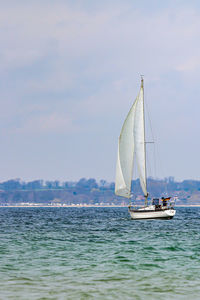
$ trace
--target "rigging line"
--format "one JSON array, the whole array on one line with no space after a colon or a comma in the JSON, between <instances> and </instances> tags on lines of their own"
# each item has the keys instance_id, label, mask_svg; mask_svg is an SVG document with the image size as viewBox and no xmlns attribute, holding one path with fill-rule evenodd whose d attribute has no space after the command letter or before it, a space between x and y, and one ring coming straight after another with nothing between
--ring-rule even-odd
<instances>
[{"instance_id":1,"label":"rigging line","mask_svg":"<svg viewBox=\"0 0 200 300\"><path fill-rule=\"evenodd\" d=\"M155 137L154 133L151 119L149 111L147 101L148 103L147 95L146 97L145 106L147 113L148 121L150 126L150 130L154 144L153 150L153 154L154 170L155 178L157 178L157 166L158 168L158 165L164 180L164 174L167 174L164 171L163 165L161 160L160 155L158 148L158 143L155 142ZM165 188L165 193L168 194L168 185L166 181Z\"/></svg>"},{"instance_id":2,"label":"rigging line","mask_svg":"<svg viewBox=\"0 0 200 300\"><path fill-rule=\"evenodd\" d=\"M148 101L147 102L147 97L146 95L145 107L146 107L148 122L150 126L150 130L152 137L153 142L152 143L154 144L153 149L153 154L154 170L154 176L156 179L157 175L157 171L156 158L156 153L155 149L156 150L154 134L151 120L149 111L147 103ZM152 174L153 176L153 173Z\"/></svg>"},{"instance_id":3,"label":"rigging line","mask_svg":"<svg viewBox=\"0 0 200 300\"><path fill-rule=\"evenodd\" d=\"M163 179L164 179L165 170L163 166L158 147L158 143L155 143L155 136L153 130L152 124L148 107L147 102L145 102L146 106L147 114L151 132L153 141L154 141L153 154L154 157L153 157L155 173L155 178L157 178L157 167L158 165L161 172ZM165 188L165 193L168 194L168 185L166 181Z\"/></svg>"},{"instance_id":4,"label":"rigging line","mask_svg":"<svg viewBox=\"0 0 200 300\"><path fill-rule=\"evenodd\" d=\"M152 174L152 171L150 161L148 153L146 159L147 159L148 171L149 171L148 174ZM150 177L150 176L149 175L149 177ZM147 179L148 179L148 178L147 177Z\"/></svg>"},{"instance_id":5,"label":"rigging line","mask_svg":"<svg viewBox=\"0 0 200 300\"><path fill-rule=\"evenodd\" d=\"M162 178L164 181L164 175L165 173L166 175L165 170L162 163L160 153L158 149L158 147L156 147L156 156L158 161L159 167L160 165L161 173L163 178ZM164 188L165 188L165 193L169 194L168 193L168 190L167 181Z\"/></svg>"},{"instance_id":6,"label":"rigging line","mask_svg":"<svg viewBox=\"0 0 200 300\"><path fill-rule=\"evenodd\" d=\"M166 174L162 163L161 164L160 154L158 148L158 143L155 142L155 137L154 135L152 123L148 107L148 99L146 94L146 97L145 106L147 113L148 121L150 126L150 130L152 137L152 138L154 142L153 153L154 159L153 157L155 173L155 178L157 178L157 168L159 164L159 169L161 169L161 174L163 174L163 178L164 178L164 174ZM166 186L166 190L168 190L167 188L167 184ZM157 161L157 165L156 163Z\"/></svg>"}]
</instances>

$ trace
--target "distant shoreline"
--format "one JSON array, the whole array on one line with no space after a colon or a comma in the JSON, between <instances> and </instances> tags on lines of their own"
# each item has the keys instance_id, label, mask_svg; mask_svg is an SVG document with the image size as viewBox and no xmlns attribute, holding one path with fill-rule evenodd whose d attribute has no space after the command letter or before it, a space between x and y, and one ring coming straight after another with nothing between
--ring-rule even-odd
<instances>
[{"instance_id":1,"label":"distant shoreline","mask_svg":"<svg viewBox=\"0 0 200 300\"><path fill-rule=\"evenodd\" d=\"M119 205L84 205L9 205L3 206L5 205L0 205L0 208L96 208L105 208L122 207L126 208L129 206ZM198 204L196 205L177 205L174 207L200 207L200 205Z\"/></svg>"},{"instance_id":2,"label":"distant shoreline","mask_svg":"<svg viewBox=\"0 0 200 300\"><path fill-rule=\"evenodd\" d=\"M0 205L0 208L7 207L24 207L28 208L26 207L35 208L40 207L40 208L44 207L45 208L66 208L64 207L69 208L89 208L93 207L92 208L96 207L100 208L100 207L104 208L115 207L126 207L128 206L116 205L106 205L108 206L104 205L9 205L3 206L5 205Z\"/></svg>"}]
</instances>

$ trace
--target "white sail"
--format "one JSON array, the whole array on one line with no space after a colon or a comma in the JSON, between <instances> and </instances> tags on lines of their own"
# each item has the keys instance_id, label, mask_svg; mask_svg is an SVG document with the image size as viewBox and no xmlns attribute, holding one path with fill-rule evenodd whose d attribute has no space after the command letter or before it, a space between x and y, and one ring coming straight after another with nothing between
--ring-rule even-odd
<instances>
[{"instance_id":1,"label":"white sail","mask_svg":"<svg viewBox=\"0 0 200 300\"><path fill-rule=\"evenodd\" d=\"M146 163L145 142L145 136L144 115L144 99L143 84L143 80L142 83L140 91L137 102L135 114L134 133L135 149L135 153L137 165L140 181L140 182L144 195L147 196L146 175Z\"/></svg>"},{"instance_id":2,"label":"white sail","mask_svg":"<svg viewBox=\"0 0 200 300\"><path fill-rule=\"evenodd\" d=\"M135 113L136 104L137 98L135 102L133 105L130 110L128 115L123 125L119 139L118 146L118 154L116 172L115 193L117 195L129 198L131 193L131 184L133 168L134 148L134 144L133 129Z\"/></svg>"},{"instance_id":3,"label":"white sail","mask_svg":"<svg viewBox=\"0 0 200 300\"><path fill-rule=\"evenodd\" d=\"M145 146L144 121L144 111L143 107L144 99L143 86L143 82L142 80L141 88L139 93L129 112L129 113L123 125L119 139L118 148L118 154L116 171L115 194L121 196L125 197L130 198L131 194L131 185L133 169L134 153L135 152L138 170L139 172L140 182L145 196L147 195L146 186L146 179Z\"/></svg>"}]
</instances>

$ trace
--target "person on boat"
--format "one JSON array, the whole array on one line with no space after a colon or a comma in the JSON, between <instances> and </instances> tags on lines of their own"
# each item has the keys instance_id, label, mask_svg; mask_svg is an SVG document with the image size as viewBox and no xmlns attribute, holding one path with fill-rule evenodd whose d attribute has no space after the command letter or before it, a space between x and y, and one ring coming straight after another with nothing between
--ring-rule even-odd
<instances>
[{"instance_id":1,"label":"person on boat","mask_svg":"<svg viewBox=\"0 0 200 300\"><path fill-rule=\"evenodd\" d=\"M152 205L155 205L155 210L157 210L161 209L161 206L159 202L159 198L154 198L152 201Z\"/></svg>"},{"instance_id":2,"label":"person on boat","mask_svg":"<svg viewBox=\"0 0 200 300\"><path fill-rule=\"evenodd\" d=\"M157 198L153 198L152 203L152 205L156 205L154 206L159 205L159 199Z\"/></svg>"},{"instance_id":3,"label":"person on boat","mask_svg":"<svg viewBox=\"0 0 200 300\"><path fill-rule=\"evenodd\" d=\"M163 203L163 207L166 207L167 205L167 201L170 200L171 197L165 198L163 197L161 198Z\"/></svg>"}]
</instances>

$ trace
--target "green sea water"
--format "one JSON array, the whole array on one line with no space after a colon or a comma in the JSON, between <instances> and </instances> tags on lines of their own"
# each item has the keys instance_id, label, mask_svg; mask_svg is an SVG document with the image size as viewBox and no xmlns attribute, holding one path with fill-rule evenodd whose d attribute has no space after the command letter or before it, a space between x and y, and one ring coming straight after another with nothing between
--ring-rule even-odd
<instances>
[{"instance_id":1,"label":"green sea water","mask_svg":"<svg viewBox=\"0 0 200 300\"><path fill-rule=\"evenodd\" d=\"M0 299L115 299L200 299L200 208L178 208L175 218L171 220L157 220L135 221L131 220L126 208L0 208Z\"/></svg>"}]
</instances>

